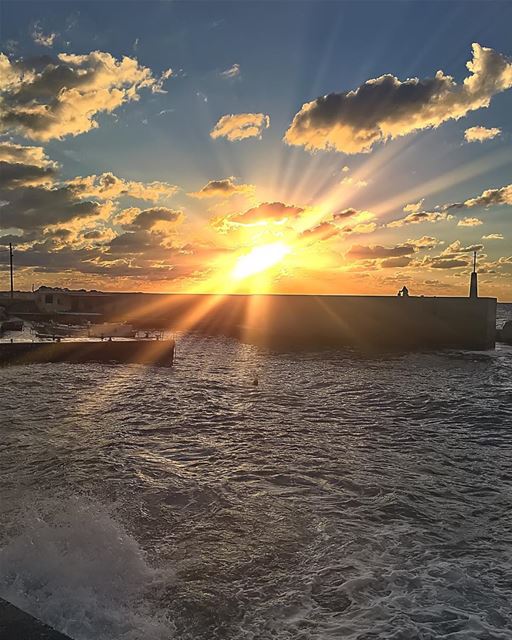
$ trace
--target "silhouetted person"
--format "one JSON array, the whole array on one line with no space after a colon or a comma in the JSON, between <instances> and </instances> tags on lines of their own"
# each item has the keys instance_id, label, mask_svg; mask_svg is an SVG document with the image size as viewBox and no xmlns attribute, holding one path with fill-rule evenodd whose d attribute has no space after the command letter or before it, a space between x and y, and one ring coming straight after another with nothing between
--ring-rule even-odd
<instances>
[{"instance_id":1,"label":"silhouetted person","mask_svg":"<svg viewBox=\"0 0 512 640\"><path fill-rule=\"evenodd\" d=\"M399 291L398 295L403 297L407 297L409 296L409 292L406 286L404 285L402 289Z\"/></svg>"}]
</instances>

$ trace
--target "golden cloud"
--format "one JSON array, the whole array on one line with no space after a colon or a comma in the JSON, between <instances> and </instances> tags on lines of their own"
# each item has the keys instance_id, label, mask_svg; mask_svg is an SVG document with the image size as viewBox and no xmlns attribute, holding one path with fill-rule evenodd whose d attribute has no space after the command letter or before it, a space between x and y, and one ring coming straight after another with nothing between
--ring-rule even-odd
<instances>
[{"instance_id":1,"label":"golden cloud","mask_svg":"<svg viewBox=\"0 0 512 640\"><path fill-rule=\"evenodd\" d=\"M260 138L264 130L270 126L270 116L260 113L242 113L238 114L225 115L220 118L210 133L210 136L215 139L224 137L230 141L238 141L250 138Z\"/></svg>"},{"instance_id":2,"label":"golden cloud","mask_svg":"<svg viewBox=\"0 0 512 640\"><path fill-rule=\"evenodd\" d=\"M232 176L227 178L218 180L211 180L198 191L194 192L188 193L189 196L197 198L223 197L226 198L236 194L252 194L255 189L254 185L248 184L237 184L235 177Z\"/></svg>"},{"instance_id":3,"label":"golden cloud","mask_svg":"<svg viewBox=\"0 0 512 640\"><path fill-rule=\"evenodd\" d=\"M471 227L478 226L483 224L482 220L479 219L474 217L467 217L460 219L457 224L457 226L462 226Z\"/></svg>"},{"instance_id":4,"label":"golden cloud","mask_svg":"<svg viewBox=\"0 0 512 640\"><path fill-rule=\"evenodd\" d=\"M75 178L68 182L70 186L74 187L81 197L94 197L102 199L113 199L124 196L151 201L156 201L162 198L167 198L173 196L178 190L177 186L162 182L156 181L147 183L125 180L116 176L110 172L101 174Z\"/></svg>"},{"instance_id":5,"label":"golden cloud","mask_svg":"<svg viewBox=\"0 0 512 640\"><path fill-rule=\"evenodd\" d=\"M487 140L493 139L501 134L501 129L497 128L488 128L481 126L475 126L465 130L464 135L466 142L483 142Z\"/></svg>"},{"instance_id":6,"label":"golden cloud","mask_svg":"<svg viewBox=\"0 0 512 640\"><path fill-rule=\"evenodd\" d=\"M492 96L512 87L512 62L501 54L475 43L473 47L473 58L467 64L470 75L465 78L462 84L458 84L449 76L439 70L433 78L420 79L414 78L403 81L389 74L367 81L355 90L342 93L333 93L304 104L293 120L284 137L285 142L290 145L303 146L309 150L334 150L350 154L368 152L377 143L409 134L430 127L434 128L451 119L459 119L471 111L489 106Z\"/></svg>"},{"instance_id":7,"label":"golden cloud","mask_svg":"<svg viewBox=\"0 0 512 640\"><path fill-rule=\"evenodd\" d=\"M414 203L410 203L406 205L403 207L403 211L407 213L416 213L420 211L424 201L424 199L420 199L418 202Z\"/></svg>"},{"instance_id":8,"label":"golden cloud","mask_svg":"<svg viewBox=\"0 0 512 640\"><path fill-rule=\"evenodd\" d=\"M410 214L403 218L390 222L386 226L390 228L396 228L411 224L418 224L427 222L432 223L451 219L453 217L442 211L435 211L431 212L423 211L418 211Z\"/></svg>"},{"instance_id":9,"label":"golden cloud","mask_svg":"<svg viewBox=\"0 0 512 640\"><path fill-rule=\"evenodd\" d=\"M11 163L19 163L43 168L50 167L56 168L58 164L48 158L43 147L21 145L6 141L0 143L0 160Z\"/></svg>"},{"instance_id":10,"label":"golden cloud","mask_svg":"<svg viewBox=\"0 0 512 640\"><path fill-rule=\"evenodd\" d=\"M96 116L100 113L111 113L124 103L137 100L141 89L145 88L161 92L162 82L169 77L169 72L165 72L160 79L153 77L151 70L139 64L136 59L125 56L118 60L109 53L94 51L86 55L60 54L54 59L46 57L12 60L0 53L0 132L13 131L37 140L48 140L86 132L98 126Z\"/></svg>"}]
</instances>

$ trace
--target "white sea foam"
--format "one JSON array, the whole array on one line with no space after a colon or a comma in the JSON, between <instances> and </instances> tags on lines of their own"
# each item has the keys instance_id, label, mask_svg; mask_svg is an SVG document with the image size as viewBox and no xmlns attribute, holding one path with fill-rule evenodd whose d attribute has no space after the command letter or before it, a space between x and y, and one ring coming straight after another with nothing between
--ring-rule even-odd
<instances>
[{"instance_id":1,"label":"white sea foam","mask_svg":"<svg viewBox=\"0 0 512 640\"><path fill-rule=\"evenodd\" d=\"M106 507L87 499L74 497L63 500L40 500L37 505L22 508L16 529L0 544L0 596L77 640L168 640L174 636L172 623L162 612L154 611L146 598L146 593L158 588L159 583L168 583L173 577L150 566L136 540L119 524Z\"/></svg>"}]
</instances>

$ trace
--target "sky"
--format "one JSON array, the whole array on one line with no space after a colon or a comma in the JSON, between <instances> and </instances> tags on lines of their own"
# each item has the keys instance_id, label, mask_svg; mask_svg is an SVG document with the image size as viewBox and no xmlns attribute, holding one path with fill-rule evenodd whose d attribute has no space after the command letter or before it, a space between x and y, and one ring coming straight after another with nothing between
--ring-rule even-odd
<instances>
[{"instance_id":1,"label":"sky","mask_svg":"<svg viewBox=\"0 0 512 640\"><path fill-rule=\"evenodd\" d=\"M341 1L167 1L37 2L0 0L0 289L8 288L8 244L13 243L18 290L44 285L117 291L258 293L395 294L405 284L412 295L467 295L473 252L478 251L480 293L512 302L512 51L510 2Z\"/></svg>"}]
</instances>

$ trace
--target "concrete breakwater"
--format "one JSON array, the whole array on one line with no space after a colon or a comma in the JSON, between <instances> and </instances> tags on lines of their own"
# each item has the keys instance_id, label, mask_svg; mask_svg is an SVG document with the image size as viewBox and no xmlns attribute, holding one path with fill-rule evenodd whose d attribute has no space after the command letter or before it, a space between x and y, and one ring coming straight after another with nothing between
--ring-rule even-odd
<instances>
[{"instance_id":1,"label":"concrete breakwater","mask_svg":"<svg viewBox=\"0 0 512 640\"><path fill-rule=\"evenodd\" d=\"M416 349L458 348L469 349L494 349L496 336L496 298L451 298L368 296L258 295L170 295L152 296L141 294L118 298L107 312L112 319L123 319L136 324L159 326L174 330L193 330L214 335L227 335L249 343L279 348L305 348L351 346L364 349L383 348Z\"/></svg>"},{"instance_id":2,"label":"concrete breakwater","mask_svg":"<svg viewBox=\"0 0 512 640\"><path fill-rule=\"evenodd\" d=\"M175 344L173 340L122 340L118 341L100 341L38 342L24 342L0 343L0 365L59 362L79 363L92 362L105 362L151 364L163 366L169 366L173 363Z\"/></svg>"},{"instance_id":3,"label":"concrete breakwater","mask_svg":"<svg viewBox=\"0 0 512 640\"><path fill-rule=\"evenodd\" d=\"M280 348L304 348L350 346L361 348L439 349L443 348L488 349L494 347L496 336L496 298L300 295L142 294L95 293L68 292L61 290L59 294L50 294L53 301L50 305L32 303L18 309L15 302L11 313L26 319L48 319L71 324L93 322L128 322L138 328L159 328L168 330L197 331L208 334L235 337L245 342Z\"/></svg>"},{"instance_id":4,"label":"concrete breakwater","mask_svg":"<svg viewBox=\"0 0 512 640\"><path fill-rule=\"evenodd\" d=\"M24 612L8 602L0 598L0 640L72 640L68 637L60 633Z\"/></svg>"}]
</instances>

